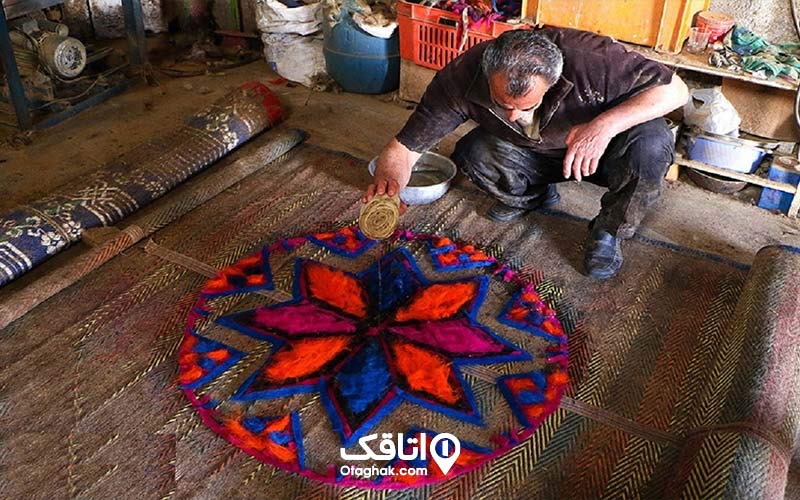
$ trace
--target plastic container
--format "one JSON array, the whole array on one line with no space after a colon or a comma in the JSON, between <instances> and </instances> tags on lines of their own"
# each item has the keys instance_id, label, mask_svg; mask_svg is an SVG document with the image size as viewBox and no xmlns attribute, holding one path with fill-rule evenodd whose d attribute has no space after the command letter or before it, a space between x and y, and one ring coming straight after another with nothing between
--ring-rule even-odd
<instances>
[{"instance_id":1,"label":"plastic container","mask_svg":"<svg viewBox=\"0 0 800 500\"><path fill-rule=\"evenodd\" d=\"M368 94L380 94L395 90L399 87L400 67L399 34L397 29L390 39L384 39L372 36L360 29L353 21L348 11L342 10L340 21L332 28L323 21L324 43L324 54L328 73L345 91Z\"/></svg>"},{"instance_id":2,"label":"plastic container","mask_svg":"<svg viewBox=\"0 0 800 500\"><path fill-rule=\"evenodd\" d=\"M703 53L706 49L709 42L710 30L706 27L693 27L689 29L689 36L683 49L690 53L697 54Z\"/></svg>"},{"instance_id":3,"label":"plastic container","mask_svg":"<svg viewBox=\"0 0 800 500\"><path fill-rule=\"evenodd\" d=\"M747 139L708 133L694 128L686 134L686 150L688 159L737 172L750 174L754 172L770 149L775 148L769 144Z\"/></svg>"},{"instance_id":4,"label":"plastic container","mask_svg":"<svg viewBox=\"0 0 800 500\"><path fill-rule=\"evenodd\" d=\"M673 144L677 145L682 124L681 122L677 122L670 119L666 118L667 125L669 128L673 136Z\"/></svg>"},{"instance_id":5,"label":"plastic container","mask_svg":"<svg viewBox=\"0 0 800 500\"><path fill-rule=\"evenodd\" d=\"M784 156L775 156L769 170L768 179L797 186L800 182L800 166L797 158ZM794 195L793 194L769 188L763 188L757 205L762 208L769 210L779 210L787 215Z\"/></svg>"},{"instance_id":6,"label":"plastic container","mask_svg":"<svg viewBox=\"0 0 800 500\"><path fill-rule=\"evenodd\" d=\"M698 13L696 25L699 28L707 28L709 31L708 43L711 44L723 38L730 29L734 26L735 22L734 18L724 13L709 11L703 11Z\"/></svg>"},{"instance_id":7,"label":"plastic container","mask_svg":"<svg viewBox=\"0 0 800 500\"><path fill-rule=\"evenodd\" d=\"M465 33L463 24L459 15L440 9L398 0L397 8L400 37L400 57L421 66L437 70L442 68L464 51L484 41L495 38L506 31L523 28L531 28L527 25L497 22L480 29L466 29L466 42L461 46Z\"/></svg>"},{"instance_id":8,"label":"plastic container","mask_svg":"<svg viewBox=\"0 0 800 500\"><path fill-rule=\"evenodd\" d=\"M618 40L651 47L658 51L672 53L680 52L695 14L708 8L711 0L608 0L600 2L595 0L524 0L522 9L525 18L531 19L537 24L542 24L580 29L610 36Z\"/></svg>"}]
</instances>

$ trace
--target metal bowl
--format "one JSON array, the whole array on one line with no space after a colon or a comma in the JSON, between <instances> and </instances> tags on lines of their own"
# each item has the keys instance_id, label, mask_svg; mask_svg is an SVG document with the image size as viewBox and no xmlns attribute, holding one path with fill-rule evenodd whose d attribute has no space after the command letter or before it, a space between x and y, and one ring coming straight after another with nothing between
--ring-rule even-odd
<instances>
[{"instance_id":1,"label":"metal bowl","mask_svg":"<svg viewBox=\"0 0 800 500\"><path fill-rule=\"evenodd\" d=\"M408 205L418 205L431 203L442 197L448 190L457 170L455 163L447 157L431 152L425 152L412 167L412 173L408 185L400 191L400 199ZM378 157L374 157L370 162L368 168L370 174L374 176Z\"/></svg>"},{"instance_id":2,"label":"metal bowl","mask_svg":"<svg viewBox=\"0 0 800 500\"><path fill-rule=\"evenodd\" d=\"M735 193L744 189L748 183L743 181L729 179L713 174L689 168L686 173L694 183L700 187L716 193L731 194Z\"/></svg>"}]
</instances>

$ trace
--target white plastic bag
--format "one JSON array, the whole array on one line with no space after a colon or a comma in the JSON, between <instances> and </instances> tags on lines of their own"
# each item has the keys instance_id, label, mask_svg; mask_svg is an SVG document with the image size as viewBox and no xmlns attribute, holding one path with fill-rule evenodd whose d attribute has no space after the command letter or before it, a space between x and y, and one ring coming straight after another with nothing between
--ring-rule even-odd
<instances>
[{"instance_id":1,"label":"white plastic bag","mask_svg":"<svg viewBox=\"0 0 800 500\"><path fill-rule=\"evenodd\" d=\"M691 91L691 97L684 106L684 123L690 126L695 126L707 132L723 135L738 135L741 119L735 108L722 93L719 88L710 88L708 89L695 89Z\"/></svg>"},{"instance_id":2,"label":"white plastic bag","mask_svg":"<svg viewBox=\"0 0 800 500\"><path fill-rule=\"evenodd\" d=\"M306 86L311 86L313 77L318 74L327 72L323 49L323 39L319 36L305 36L286 34L262 34L262 40L265 46L264 51L266 60L277 73L288 80L300 83Z\"/></svg>"},{"instance_id":3,"label":"white plastic bag","mask_svg":"<svg viewBox=\"0 0 800 500\"><path fill-rule=\"evenodd\" d=\"M276 0L258 0L256 8L258 30L264 33L279 33L305 35L316 33L321 29L322 15L322 3L318 2L291 8Z\"/></svg>"},{"instance_id":4,"label":"white plastic bag","mask_svg":"<svg viewBox=\"0 0 800 500\"><path fill-rule=\"evenodd\" d=\"M367 33L375 37L386 39L391 38L398 26L398 22L382 18L376 19L375 16L366 16L359 13L352 14L352 18L356 25Z\"/></svg>"}]
</instances>

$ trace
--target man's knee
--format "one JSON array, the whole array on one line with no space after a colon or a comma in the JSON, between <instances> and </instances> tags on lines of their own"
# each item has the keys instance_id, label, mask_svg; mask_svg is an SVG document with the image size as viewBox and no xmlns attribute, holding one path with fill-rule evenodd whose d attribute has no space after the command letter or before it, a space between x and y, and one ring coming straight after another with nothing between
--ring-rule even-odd
<instances>
[{"instance_id":1,"label":"man's knee","mask_svg":"<svg viewBox=\"0 0 800 500\"><path fill-rule=\"evenodd\" d=\"M625 163L631 168L635 169L640 178L648 180L661 181L674 160L674 151L675 147L674 138L664 119L656 119L639 125L631 129L627 142L627 149L624 155Z\"/></svg>"},{"instance_id":2,"label":"man's knee","mask_svg":"<svg viewBox=\"0 0 800 500\"><path fill-rule=\"evenodd\" d=\"M459 140L456 144L452 157L458 168L468 172L472 171L478 167L492 166L496 161L498 144L497 139L479 128L475 128Z\"/></svg>"}]
</instances>

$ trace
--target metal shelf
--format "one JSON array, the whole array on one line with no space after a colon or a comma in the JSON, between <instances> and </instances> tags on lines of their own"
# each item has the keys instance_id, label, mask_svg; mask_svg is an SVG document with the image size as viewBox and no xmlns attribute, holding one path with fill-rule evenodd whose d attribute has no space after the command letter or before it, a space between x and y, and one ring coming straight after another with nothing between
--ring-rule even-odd
<instances>
[{"instance_id":1,"label":"metal shelf","mask_svg":"<svg viewBox=\"0 0 800 500\"><path fill-rule=\"evenodd\" d=\"M721 168L704 163L687 159L681 155L676 153L675 163L682 166L732 179L738 180L792 194L793 198L787 215L791 217L796 217L800 208L800 189L792 184L778 182L752 174L745 174Z\"/></svg>"}]
</instances>

